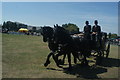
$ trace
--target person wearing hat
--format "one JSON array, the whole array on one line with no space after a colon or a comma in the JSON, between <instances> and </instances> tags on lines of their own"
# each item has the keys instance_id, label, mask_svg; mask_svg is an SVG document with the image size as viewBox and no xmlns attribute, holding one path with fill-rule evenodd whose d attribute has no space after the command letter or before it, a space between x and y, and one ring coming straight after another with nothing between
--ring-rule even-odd
<instances>
[{"instance_id":1,"label":"person wearing hat","mask_svg":"<svg viewBox=\"0 0 120 80\"><path fill-rule=\"evenodd\" d=\"M86 21L85 23L86 25L84 27L84 38L87 40L91 40L91 25L89 25L89 21Z\"/></svg>"}]
</instances>

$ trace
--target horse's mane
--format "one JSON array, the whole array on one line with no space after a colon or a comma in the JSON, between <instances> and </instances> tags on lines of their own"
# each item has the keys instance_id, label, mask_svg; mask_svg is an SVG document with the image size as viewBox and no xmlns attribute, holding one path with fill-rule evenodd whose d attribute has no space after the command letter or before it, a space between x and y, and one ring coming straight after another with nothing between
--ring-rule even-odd
<instances>
[{"instance_id":1,"label":"horse's mane","mask_svg":"<svg viewBox=\"0 0 120 80\"><path fill-rule=\"evenodd\" d=\"M54 27L55 29L55 36L59 42L63 44L67 43L71 43L71 40L72 38L67 30L62 27L58 26Z\"/></svg>"},{"instance_id":2,"label":"horse's mane","mask_svg":"<svg viewBox=\"0 0 120 80\"><path fill-rule=\"evenodd\" d=\"M68 31L64 28L59 26L54 29L59 32L59 34L69 35Z\"/></svg>"}]
</instances>

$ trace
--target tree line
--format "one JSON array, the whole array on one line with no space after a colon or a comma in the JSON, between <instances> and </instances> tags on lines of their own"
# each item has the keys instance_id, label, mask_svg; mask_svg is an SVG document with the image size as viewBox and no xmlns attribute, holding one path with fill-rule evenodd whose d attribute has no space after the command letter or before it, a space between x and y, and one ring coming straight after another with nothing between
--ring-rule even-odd
<instances>
[{"instance_id":1,"label":"tree line","mask_svg":"<svg viewBox=\"0 0 120 80\"><path fill-rule=\"evenodd\" d=\"M2 29L2 31L15 31L15 32L19 30L21 28L26 28L26 30L29 26L25 24L16 22L8 21L7 22L3 22ZM69 33L72 33L70 34L74 33L78 33L79 31L79 29L77 25L75 24L69 23L67 24L63 24L62 27L64 27L67 31L68 29ZM37 30L36 27L31 27L33 28L28 31L33 32L40 32L40 30Z\"/></svg>"},{"instance_id":2,"label":"tree line","mask_svg":"<svg viewBox=\"0 0 120 80\"><path fill-rule=\"evenodd\" d=\"M3 22L2 29L2 31L17 31L22 27L27 28L27 25L21 23L8 21L7 22Z\"/></svg>"},{"instance_id":3,"label":"tree line","mask_svg":"<svg viewBox=\"0 0 120 80\"><path fill-rule=\"evenodd\" d=\"M3 22L2 26L1 24L2 30L2 32L14 31L17 32L20 28L24 28L28 29L29 25L28 25L21 23L17 22L7 21L8 22ZM76 24L70 23L66 24L68 23L64 24L62 24L62 27L69 31L70 34L76 34L80 33L79 28ZM32 32L40 33L41 30L39 29L37 30L35 26L33 27L31 28L33 29L29 29L29 32L34 33ZM111 38L117 38L118 36L118 35L114 33L115 34L111 34Z\"/></svg>"}]
</instances>

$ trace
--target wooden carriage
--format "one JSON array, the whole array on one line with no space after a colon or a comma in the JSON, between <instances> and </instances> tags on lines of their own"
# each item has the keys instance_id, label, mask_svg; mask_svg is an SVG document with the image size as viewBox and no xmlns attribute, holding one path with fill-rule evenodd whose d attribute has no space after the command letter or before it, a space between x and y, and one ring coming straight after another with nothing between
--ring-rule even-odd
<instances>
[{"instance_id":1,"label":"wooden carriage","mask_svg":"<svg viewBox=\"0 0 120 80\"><path fill-rule=\"evenodd\" d=\"M103 57L108 58L110 51L110 35L111 37L110 33L108 36L107 33L103 32L101 32L102 37L101 35L102 45L99 51L95 50L92 50L91 53L92 56L98 56L100 52L102 54L99 56ZM84 38L84 33L80 32L82 33L71 35L75 37L76 35L76 37L80 37Z\"/></svg>"}]
</instances>

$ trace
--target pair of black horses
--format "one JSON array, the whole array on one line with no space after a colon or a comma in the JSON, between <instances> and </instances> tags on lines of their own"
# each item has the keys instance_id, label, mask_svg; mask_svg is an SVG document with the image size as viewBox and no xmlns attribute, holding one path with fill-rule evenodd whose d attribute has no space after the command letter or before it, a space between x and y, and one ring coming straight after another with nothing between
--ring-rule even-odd
<instances>
[{"instance_id":1,"label":"pair of black horses","mask_svg":"<svg viewBox=\"0 0 120 80\"><path fill-rule=\"evenodd\" d=\"M51 51L48 55L47 58L47 59L44 65L45 67L49 65L47 64L50 64L50 60L49 60L51 56L52 56L55 62L58 67L62 68L63 67L59 65L62 64L63 64L66 56L67 54L69 66L70 69L72 67L71 62L71 54L72 54L74 58L74 62L76 65L77 61L77 60L82 61L81 64L86 65L88 65L88 62L86 58L90 56L91 55L91 51L93 50L97 52L98 53L97 58L98 61L96 61L96 64L100 64L101 62L101 56L102 54L100 46L97 44L99 43L93 40L87 40L83 38L77 37L73 37L69 34L67 30L64 29L64 28L57 25L54 25L54 28L50 27L42 27L41 30L41 35L43 36L43 40L44 42L48 42L48 46ZM63 55L64 55L63 60L57 58L62 55ZM79 57L80 55L84 57L81 60ZM105 43L105 40L103 40L103 43Z\"/></svg>"}]
</instances>

